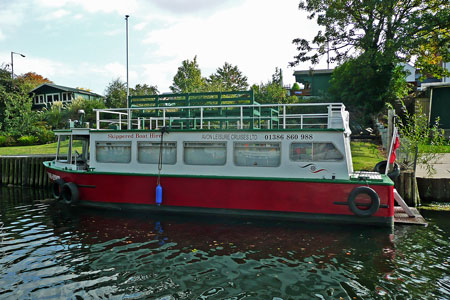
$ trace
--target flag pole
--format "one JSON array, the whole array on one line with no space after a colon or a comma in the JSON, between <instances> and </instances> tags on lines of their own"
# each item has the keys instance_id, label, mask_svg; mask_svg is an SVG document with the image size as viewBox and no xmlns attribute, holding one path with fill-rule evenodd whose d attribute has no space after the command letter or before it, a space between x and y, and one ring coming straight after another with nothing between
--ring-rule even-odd
<instances>
[{"instance_id":1,"label":"flag pole","mask_svg":"<svg viewBox=\"0 0 450 300\"><path fill-rule=\"evenodd\" d=\"M397 133L397 129L394 124L393 136L392 134L392 136L389 151L387 162L386 164L385 175L387 175L390 168L390 161L392 154L393 146L396 139Z\"/></svg>"}]
</instances>

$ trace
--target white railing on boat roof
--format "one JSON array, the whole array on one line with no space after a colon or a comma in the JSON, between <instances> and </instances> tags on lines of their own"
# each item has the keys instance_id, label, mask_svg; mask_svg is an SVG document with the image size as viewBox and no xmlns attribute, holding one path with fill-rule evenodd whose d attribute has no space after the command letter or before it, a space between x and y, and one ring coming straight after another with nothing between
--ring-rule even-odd
<instances>
[{"instance_id":1,"label":"white railing on boat roof","mask_svg":"<svg viewBox=\"0 0 450 300\"><path fill-rule=\"evenodd\" d=\"M343 129L349 133L349 116L343 103L298 103L296 104L243 104L196 106L159 106L104 109L96 109L96 129L121 129L125 125L125 129L156 129L166 126L175 129L291 129L308 129L312 128L335 129ZM107 114L108 118L101 118Z\"/></svg>"}]
</instances>

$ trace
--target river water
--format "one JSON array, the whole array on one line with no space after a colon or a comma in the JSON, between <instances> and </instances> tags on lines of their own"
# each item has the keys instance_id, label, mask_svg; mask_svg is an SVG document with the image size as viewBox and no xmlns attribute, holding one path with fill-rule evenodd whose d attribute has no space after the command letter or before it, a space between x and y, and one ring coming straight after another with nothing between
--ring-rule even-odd
<instances>
[{"instance_id":1,"label":"river water","mask_svg":"<svg viewBox=\"0 0 450 300\"><path fill-rule=\"evenodd\" d=\"M450 299L450 222L449 213L425 213L430 226L396 226L394 230L359 226L346 226L275 222L235 219L153 215L139 213L104 211L67 207L38 200L50 198L47 192L41 190L2 188L0 192L0 299L236 299L270 299L274 300L305 299Z\"/></svg>"}]
</instances>

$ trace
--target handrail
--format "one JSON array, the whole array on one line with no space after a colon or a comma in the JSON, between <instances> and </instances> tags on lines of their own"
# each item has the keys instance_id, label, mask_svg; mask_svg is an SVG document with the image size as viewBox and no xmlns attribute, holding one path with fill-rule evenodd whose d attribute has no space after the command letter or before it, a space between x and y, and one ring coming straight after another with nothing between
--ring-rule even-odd
<instances>
[{"instance_id":1,"label":"handrail","mask_svg":"<svg viewBox=\"0 0 450 300\"><path fill-rule=\"evenodd\" d=\"M101 123L119 124L119 130L122 126L122 117L126 116L127 129L132 129L137 123L137 128L141 130L141 124L145 129L145 122L150 121L149 129L152 129L152 121L155 121L157 127L160 120L164 126L171 126L183 128L197 128L204 129L206 124L211 129L211 121L214 128L223 128L223 123L228 129L228 125L241 129L248 128L269 128L280 128L285 129L294 127L305 128L317 127L324 128L340 128L348 131L348 114L343 103L297 103L293 104L233 104L211 105L183 106L160 106L100 109L95 109L97 129L101 128ZM319 113L309 110L307 114L293 108L313 108L315 107L323 107L323 113ZM99 118L101 113L111 114L119 116L119 120L114 119L107 120ZM323 121L311 123L311 119L322 119ZM141 113L135 118L132 117L135 112ZM228 124L235 123L235 125Z\"/></svg>"}]
</instances>

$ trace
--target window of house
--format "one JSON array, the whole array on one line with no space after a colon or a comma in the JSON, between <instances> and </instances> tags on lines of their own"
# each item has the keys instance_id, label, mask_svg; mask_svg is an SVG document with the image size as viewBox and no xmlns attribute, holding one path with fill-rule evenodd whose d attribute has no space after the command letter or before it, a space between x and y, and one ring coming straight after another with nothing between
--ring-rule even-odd
<instances>
[{"instance_id":1,"label":"window of house","mask_svg":"<svg viewBox=\"0 0 450 300\"><path fill-rule=\"evenodd\" d=\"M41 95L35 95L33 101L34 99L34 103L36 104L40 104L44 103L44 95L40 94Z\"/></svg>"},{"instance_id":2,"label":"window of house","mask_svg":"<svg viewBox=\"0 0 450 300\"><path fill-rule=\"evenodd\" d=\"M161 149L161 142L137 142L137 149L138 153L137 157L139 163L148 164L159 164L159 157ZM176 154L177 154L176 147L176 142L164 142L162 148L162 163L165 164L171 164L171 165L175 164L177 159Z\"/></svg>"},{"instance_id":3,"label":"window of house","mask_svg":"<svg viewBox=\"0 0 450 300\"><path fill-rule=\"evenodd\" d=\"M226 162L226 142L184 142L184 160L185 164L190 165L224 165Z\"/></svg>"},{"instance_id":4,"label":"window of house","mask_svg":"<svg viewBox=\"0 0 450 300\"><path fill-rule=\"evenodd\" d=\"M343 155L339 151L332 142L319 142L315 143L292 143L290 146L290 159L293 161L339 161L343 159Z\"/></svg>"},{"instance_id":5,"label":"window of house","mask_svg":"<svg viewBox=\"0 0 450 300\"><path fill-rule=\"evenodd\" d=\"M104 163L129 163L131 160L131 142L96 142L96 158L97 162Z\"/></svg>"},{"instance_id":6,"label":"window of house","mask_svg":"<svg viewBox=\"0 0 450 300\"><path fill-rule=\"evenodd\" d=\"M234 145L234 163L238 166L244 166L267 167L276 167L280 165L281 159L280 143L257 143L236 142Z\"/></svg>"},{"instance_id":7,"label":"window of house","mask_svg":"<svg viewBox=\"0 0 450 300\"><path fill-rule=\"evenodd\" d=\"M71 99L71 93L69 92L65 92L63 93L62 94L62 101L70 101Z\"/></svg>"}]
</instances>

